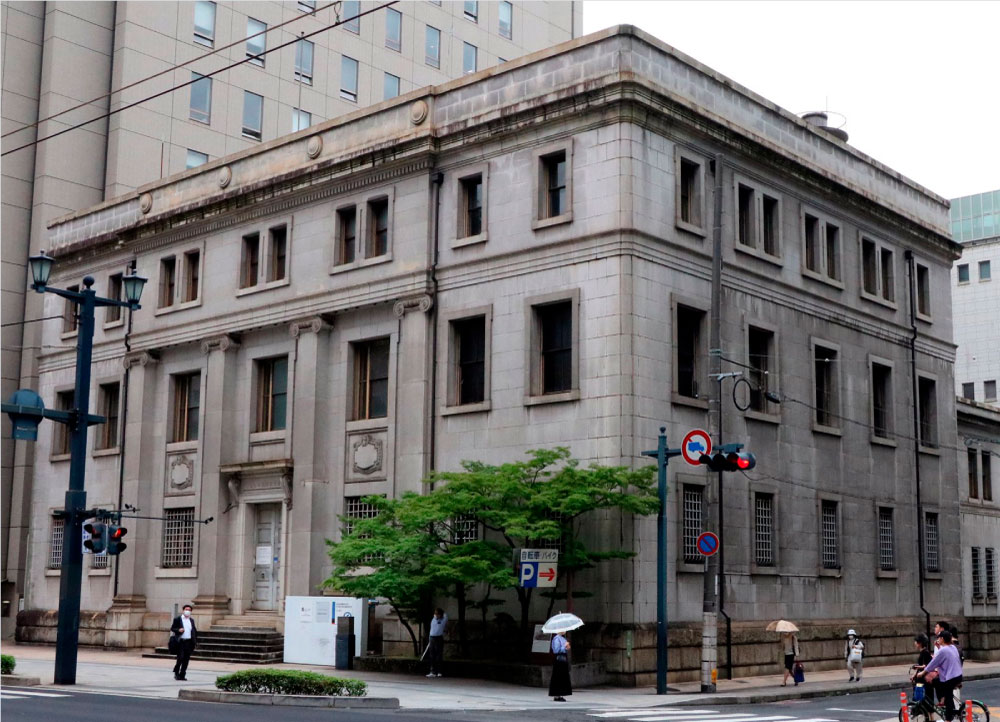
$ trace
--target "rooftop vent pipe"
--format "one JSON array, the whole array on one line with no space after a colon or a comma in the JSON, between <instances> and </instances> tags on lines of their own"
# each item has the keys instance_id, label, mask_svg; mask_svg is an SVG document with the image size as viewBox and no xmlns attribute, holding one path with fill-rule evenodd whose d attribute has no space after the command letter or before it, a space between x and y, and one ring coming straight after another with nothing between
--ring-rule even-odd
<instances>
[{"instance_id":1,"label":"rooftop vent pipe","mask_svg":"<svg viewBox=\"0 0 1000 722\"><path fill-rule=\"evenodd\" d=\"M801 118L811 125L815 127L819 128L845 142L848 140L848 133L841 128L833 127L829 126L828 122L829 118L827 112L821 111L812 111L801 114Z\"/></svg>"}]
</instances>

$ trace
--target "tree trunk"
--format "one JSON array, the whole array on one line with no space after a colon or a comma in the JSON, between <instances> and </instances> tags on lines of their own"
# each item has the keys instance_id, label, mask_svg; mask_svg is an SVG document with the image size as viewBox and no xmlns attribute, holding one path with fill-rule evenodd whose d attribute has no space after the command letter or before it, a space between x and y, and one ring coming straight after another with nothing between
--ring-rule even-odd
<instances>
[{"instance_id":1,"label":"tree trunk","mask_svg":"<svg viewBox=\"0 0 1000 722\"><path fill-rule=\"evenodd\" d=\"M530 653L531 643L533 635L533 629L530 628L529 620L531 595L532 589L523 587L517 587L517 594L521 609L521 634L524 651L526 658Z\"/></svg>"},{"instance_id":2,"label":"tree trunk","mask_svg":"<svg viewBox=\"0 0 1000 722\"><path fill-rule=\"evenodd\" d=\"M465 658L469 658L470 656L466 622L466 609L467 603L465 583L460 581L456 583L456 599L458 606L458 622L460 646L462 654Z\"/></svg>"},{"instance_id":3,"label":"tree trunk","mask_svg":"<svg viewBox=\"0 0 1000 722\"><path fill-rule=\"evenodd\" d=\"M419 657L421 653L419 643L416 635L410 623L398 607L390 601L390 605L397 615L397 617L408 633L412 642L415 656Z\"/></svg>"}]
</instances>

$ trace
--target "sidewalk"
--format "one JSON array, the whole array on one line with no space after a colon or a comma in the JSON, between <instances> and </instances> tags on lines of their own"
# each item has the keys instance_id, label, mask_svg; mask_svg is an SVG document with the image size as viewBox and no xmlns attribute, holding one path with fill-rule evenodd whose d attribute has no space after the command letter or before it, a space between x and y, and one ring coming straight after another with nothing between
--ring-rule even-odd
<instances>
[{"instance_id":1,"label":"sidewalk","mask_svg":"<svg viewBox=\"0 0 1000 722\"><path fill-rule=\"evenodd\" d=\"M337 670L302 665L274 664L276 668L301 669L365 680L371 696L398 698L403 709L483 710L629 708L686 704L709 705L763 703L789 699L904 688L908 669L906 665L866 668L862 683L847 684L845 669L807 673L807 682L798 686L780 687L781 675L720 680L715 695L700 695L698 682L672 683L669 696L657 696L653 688L596 687L576 690L567 705L554 703L546 696L546 690L475 679L431 679L402 675ZM125 688L131 696L175 698L179 689L213 689L216 676L254 666L207 662L191 662L185 683L172 680L172 660L141 658L141 650L118 652L82 649L78 653L77 691L122 694ZM5 644L2 651L17 658L16 674L39 677L43 685L52 684L55 647ZM1000 677L1000 663L966 662L965 679Z\"/></svg>"}]
</instances>

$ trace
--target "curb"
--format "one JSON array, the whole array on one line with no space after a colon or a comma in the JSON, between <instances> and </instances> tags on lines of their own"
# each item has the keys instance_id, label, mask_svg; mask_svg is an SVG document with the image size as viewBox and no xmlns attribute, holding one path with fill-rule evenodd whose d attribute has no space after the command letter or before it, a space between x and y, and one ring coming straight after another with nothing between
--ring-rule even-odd
<instances>
[{"instance_id":1,"label":"curb","mask_svg":"<svg viewBox=\"0 0 1000 722\"><path fill-rule=\"evenodd\" d=\"M41 684L40 678L9 674L0 675L0 684L7 686L40 686Z\"/></svg>"},{"instance_id":2,"label":"curb","mask_svg":"<svg viewBox=\"0 0 1000 722\"><path fill-rule=\"evenodd\" d=\"M177 698L191 701L279 706L299 706L306 707L341 708L399 709L400 705L398 698L362 697L341 697L247 693L231 692L219 690L180 689Z\"/></svg>"},{"instance_id":3,"label":"curb","mask_svg":"<svg viewBox=\"0 0 1000 722\"><path fill-rule=\"evenodd\" d=\"M875 682L864 686L847 688L839 687L816 689L805 689L799 692L755 693L734 694L724 693L718 696L710 695L703 695L698 698L675 703L675 706L698 706L710 703L715 705L760 704L797 699L819 698L891 690L908 690L908 681L888 680L883 682ZM963 677L967 681L1000 678L1000 671L987 671L977 672L973 671Z\"/></svg>"}]
</instances>

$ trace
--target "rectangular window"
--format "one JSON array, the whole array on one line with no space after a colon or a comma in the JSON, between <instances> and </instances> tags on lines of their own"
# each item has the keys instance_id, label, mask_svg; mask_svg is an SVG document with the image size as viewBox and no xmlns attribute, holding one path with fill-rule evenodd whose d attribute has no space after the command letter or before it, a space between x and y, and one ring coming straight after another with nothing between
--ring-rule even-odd
<instances>
[{"instance_id":1,"label":"rectangular window","mask_svg":"<svg viewBox=\"0 0 1000 722\"><path fill-rule=\"evenodd\" d=\"M356 34L360 34L360 4L359 0L343 0L342 7L342 13L343 27L350 32Z\"/></svg>"},{"instance_id":2,"label":"rectangular window","mask_svg":"<svg viewBox=\"0 0 1000 722\"><path fill-rule=\"evenodd\" d=\"M840 270L840 228L828 222L825 225L825 273L827 277L833 280L839 281L841 277Z\"/></svg>"},{"instance_id":3,"label":"rectangular window","mask_svg":"<svg viewBox=\"0 0 1000 722\"><path fill-rule=\"evenodd\" d=\"M386 255L388 251L389 203L387 198L382 198L369 201L368 205L369 223L369 228L366 258L371 258Z\"/></svg>"},{"instance_id":4,"label":"rectangular window","mask_svg":"<svg viewBox=\"0 0 1000 722\"><path fill-rule=\"evenodd\" d=\"M969 499L977 499L979 495L978 453L976 449L971 448L967 448L967 463L968 469Z\"/></svg>"},{"instance_id":5,"label":"rectangular window","mask_svg":"<svg viewBox=\"0 0 1000 722\"><path fill-rule=\"evenodd\" d=\"M541 219L557 217L568 211L567 202L566 151L560 151L540 158L544 192L544 202L541 207Z\"/></svg>"},{"instance_id":6,"label":"rectangular window","mask_svg":"<svg viewBox=\"0 0 1000 722\"><path fill-rule=\"evenodd\" d=\"M199 372L186 373L173 376L173 431L171 440L175 442L196 441L199 437L200 385L201 381Z\"/></svg>"},{"instance_id":7,"label":"rectangular window","mask_svg":"<svg viewBox=\"0 0 1000 722\"><path fill-rule=\"evenodd\" d=\"M71 439L67 424L55 423L53 431L53 444L51 452L54 456L70 455L71 451ZM69 411L73 409L74 405L74 391L62 391L56 393L55 400L56 409L64 411Z\"/></svg>"},{"instance_id":8,"label":"rectangular window","mask_svg":"<svg viewBox=\"0 0 1000 722\"><path fill-rule=\"evenodd\" d=\"M49 555L47 568L52 569L60 569L62 565L64 533L65 524L63 519L54 517L51 518Z\"/></svg>"},{"instance_id":9,"label":"rectangular window","mask_svg":"<svg viewBox=\"0 0 1000 722\"><path fill-rule=\"evenodd\" d=\"M161 259L160 267L159 290L159 308L165 308L173 306L175 298L176 284L176 258L172 256L168 258Z\"/></svg>"},{"instance_id":10,"label":"rectangular window","mask_svg":"<svg viewBox=\"0 0 1000 722\"><path fill-rule=\"evenodd\" d=\"M300 39L296 44L294 68L294 80L310 85L313 81L314 57L314 43L308 40Z\"/></svg>"},{"instance_id":11,"label":"rectangular window","mask_svg":"<svg viewBox=\"0 0 1000 722\"><path fill-rule=\"evenodd\" d=\"M184 285L183 302L192 302L197 300L199 296L200 272L200 251L195 250L184 253Z\"/></svg>"},{"instance_id":12,"label":"rectangular window","mask_svg":"<svg viewBox=\"0 0 1000 722\"><path fill-rule=\"evenodd\" d=\"M879 569L883 571L895 571L894 539L893 520L893 509L879 506L878 513Z\"/></svg>"},{"instance_id":13,"label":"rectangular window","mask_svg":"<svg viewBox=\"0 0 1000 722\"><path fill-rule=\"evenodd\" d=\"M700 355L702 332L706 314L702 311L678 304L676 312L676 321L677 327L676 338L677 394L689 398L700 398L700 375L703 361Z\"/></svg>"},{"instance_id":14,"label":"rectangular window","mask_svg":"<svg viewBox=\"0 0 1000 722\"><path fill-rule=\"evenodd\" d=\"M683 556L685 563L699 563L705 560L698 550L697 545L697 540L703 530L703 487L690 485L683 485L683 523L682 536Z\"/></svg>"},{"instance_id":15,"label":"rectangular window","mask_svg":"<svg viewBox=\"0 0 1000 722\"><path fill-rule=\"evenodd\" d=\"M867 239L862 239L862 248L863 282L863 290L870 295L876 295L878 288L877 249L875 243Z\"/></svg>"},{"instance_id":16,"label":"rectangular window","mask_svg":"<svg viewBox=\"0 0 1000 722\"><path fill-rule=\"evenodd\" d=\"M266 39L266 35L267 27L266 23L248 17L247 22L247 31L246 56L250 58L249 63L260 67L264 67L265 63Z\"/></svg>"},{"instance_id":17,"label":"rectangular window","mask_svg":"<svg viewBox=\"0 0 1000 722\"><path fill-rule=\"evenodd\" d=\"M822 273L820 249L820 222L818 218L809 214L805 214L804 219L805 253L805 265L808 270L817 273Z\"/></svg>"},{"instance_id":18,"label":"rectangular window","mask_svg":"<svg viewBox=\"0 0 1000 722\"><path fill-rule=\"evenodd\" d=\"M919 420L920 444L926 447L937 447L937 414L936 381L921 376L918 380L919 406Z\"/></svg>"},{"instance_id":19,"label":"rectangular window","mask_svg":"<svg viewBox=\"0 0 1000 722\"><path fill-rule=\"evenodd\" d=\"M982 471L982 493L984 501L992 501L992 453L988 450L981 451Z\"/></svg>"},{"instance_id":20,"label":"rectangular window","mask_svg":"<svg viewBox=\"0 0 1000 722\"><path fill-rule=\"evenodd\" d=\"M337 232L336 265L340 265L353 263L355 259L357 216L357 211L355 206L337 210Z\"/></svg>"},{"instance_id":21,"label":"rectangular window","mask_svg":"<svg viewBox=\"0 0 1000 722\"><path fill-rule=\"evenodd\" d=\"M186 169L192 169L208 162L209 156L205 153L204 153L190 149L188 149L186 159Z\"/></svg>"},{"instance_id":22,"label":"rectangular window","mask_svg":"<svg viewBox=\"0 0 1000 722\"><path fill-rule=\"evenodd\" d=\"M193 554L194 540L194 508L164 509L163 534L160 565L163 568L189 568L193 566L194 560Z\"/></svg>"},{"instance_id":23,"label":"rectangular window","mask_svg":"<svg viewBox=\"0 0 1000 722\"><path fill-rule=\"evenodd\" d=\"M298 6L299 10L305 12L310 13L315 12L316 8L316 0L298 0Z\"/></svg>"},{"instance_id":24,"label":"rectangular window","mask_svg":"<svg viewBox=\"0 0 1000 722\"><path fill-rule=\"evenodd\" d=\"M480 538L479 522L474 516L468 515L461 515L453 520L452 525L452 536L454 544L460 545L476 541Z\"/></svg>"},{"instance_id":25,"label":"rectangular window","mask_svg":"<svg viewBox=\"0 0 1000 722\"><path fill-rule=\"evenodd\" d=\"M702 226L701 209L701 165L682 157L680 161L679 215L682 222L696 226Z\"/></svg>"},{"instance_id":26,"label":"rectangular window","mask_svg":"<svg viewBox=\"0 0 1000 722\"><path fill-rule=\"evenodd\" d=\"M822 566L826 569L840 569L839 542L838 502L830 500L821 501Z\"/></svg>"},{"instance_id":27,"label":"rectangular window","mask_svg":"<svg viewBox=\"0 0 1000 722\"><path fill-rule=\"evenodd\" d=\"M110 557L106 554L91 554L91 569L107 569L110 565Z\"/></svg>"},{"instance_id":28,"label":"rectangular window","mask_svg":"<svg viewBox=\"0 0 1000 722\"><path fill-rule=\"evenodd\" d=\"M467 74L476 72L477 68L477 47L469 43L465 42L463 44L463 73Z\"/></svg>"},{"instance_id":29,"label":"rectangular window","mask_svg":"<svg viewBox=\"0 0 1000 722\"><path fill-rule=\"evenodd\" d=\"M997 380L986 380L984 383L984 400L988 402L995 402L997 399Z\"/></svg>"},{"instance_id":30,"label":"rectangular window","mask_svg":"<svg viewBox=\"0 0 1000 722\"><path fill-rule=\"evenodd\" d=\"M991 280L991 263L989 260L985 260L978 263L979 275L979 281L986 281Z\"/></svg>"},{"instance_id":31,"label":"rectangular window","mask_svg":"<svg viewBox=\"0 0 1000 722\"><path fill-rule=\"evenodd\" d=\"M460 237L467 237L476 236L482 233L482 219L483 181L482 174L461 179L461 207L463 211L460 220Z\"/></svg>"},{"instance_id":32,"label":"rectangular window","mask_svg":"<svg viewBox=\"0 0 1000 722\"><path fill-rule=\"evenodd\" d=\"M927 317L931 316L930 299L930 284L929 271L928 267L921 264L916 264L917 282L917 307L918 313Z\"/></svg>"},{"instance_id":33,"label":"rectangular window","mask_svg":"<svg viewBox=\"0 0 1000 722\"><path fill-rule=\"evenodd\" d=\"M440 68L440 30L428 25L425 32L425 64L436 68Z\"/></svg>"},{"instance_id":34,"label":"rectangular window","mask_svg":"<svg viewBox=\"0 0 1000 722\"><path fill-rule=\"evenodd\" d=\"M390 50L401 51L402 21L402 13L392 8L386 8L386 27L385 31L386 37L385 44Z\"/></svg>"},{"instance_id":35,"label":"rectangular window","mask_svg":"<svg viewBox=\"0 0 1000 722\"><path fill-rule=\"evenodd\" d=\"M892 385L892 370L889 366L872 362L872 432L874 436L881 438L889 438L893 430Z\"/></svg>"},{"instance_id":36,"label":"rectangular window","mask_svg":"<svg viewBox=\"0 0 1000 722\"><path fill-rule=\"evenodd\" d=\"M195 3L194 14L194 42L210 47L214 47L214 36L216 13L216 6L214 2L210 2L203 0L199 0Z\"/></svg>"},{"instance_id":37,"label":"rectangular window","mask_svg":"<svg viewBox=\"0 0 1000 722\"><path fill-rule=\"evenodd\" d=\"M958 279L958 283L968 283L970 280L970 275L969 264L959 264L957 267Z\"/></svg>"},{"instance_id":38,"label":"rectangular window","mask_svg":"<svg viewBox=\"0 0 1000 722\"><path fill-rule=\"evenodd\" d=\"M986 587L986 595L988 599L995 599L997 596L997 581L996 552L995 548L984 548L984 559Z\"/></svg>"},{"instance_id":39,"label":"rectangular window","mask_svg":"<svg viewBox=\"0 0 1000 722\"><path fill-rule=\"evenodd\" d=\"M388 395L389 358L390 341L388 337L354 344L354 374L355 382L353 420L383 418L387 417Z\"/></svg>"},{"instance_id":40,"label":"rectangular window","mask_svg":"<svg viewBox=\"0 0 1000 722\"><path fill-rule=\"evenodd\" d=\"M770 384L770 375L774 368L774 332L751 326L748 330L748 361L750 380L750 408L755 411L763 413L770 413L770 403L766 397Z\"/></svg>"},{"instance_id":41,"label":"rectangular window","mask_svg":"<svg viewBox=\"0 0 1000 722\"><path fill-rule=\"evenodd\" d=\"M780 205L777 199L762 193L762 230L763 250L765 254L773 256L780 256Z\"/></svg>"},{"instance_id":42,"label":"rectangular window","mask_svg":"<svg viewBox=\"0 0 1000 722\"><path fill-rule=\"evenodd\" d=\"M349 520L356 519L366 519L378 517L379 512L377 506L369 502L365 501L365 497L355 496L357 497L345 497L345 515L346 519L343 529L343 536L347 536L354 532L354 524Z\"/></svg>"},{"instance_id":43,"label":"rectangular window","mask_svg":"<svg viewBox=\"0 0 1000 722\"><path fill-rule=\"evenodd\" d=\"M756 223L754 190L742 184L738 184L738 239L741 245L756 247Z\"/></svg>"},{"instance_id":44,"label":"rectangular window","mask_svg":"<svg viewBox=\"0 0 1000 722\"><path fill-rule=\"evenodd\" d=\"M484 315L452 322L457 362L457 393L459 405L482 403L485 399L485 361L486 339L486 320Z\"/></svg>"},{"instance_id":45,"label":"rectangular window","mask_svg":"<svg viewBox=\"0 0 1000 722\"><path fill-rule=\"evenodd\" d=\"M835 427L839 425L838 401L839 394L837 386L838 372L836 366L838 353L834 350L816 344L814 351L815 415L815 422L821 426Z\"/></svg>"},{"instance_id":46,"label":"rectangular window","mask_svg":"<svg viewBox=\"0 0 1000 722\"><path fill-rule=\"evenodd\" d=\"M478 3L474 0L465 0L463 11L464 17L474 22L478 22Z\"/></svg>"},{"instance_id":47,"label":"rectangular window","mask_svg":"<svg viewBox=\"0 0 1000 722\"><path fill-rule=\"evenodd\" d=\"M311 113L297 108L293 108L292 113L292 132L297 132L309 127L311 124Z\"/></svg>"},{"instance_id":48,"label":"rectangular window","mask_svg":"<svg viewBox=\"0 0 1000 722\"><path fill-rule=\"evenodd\" d=\"M982 599L984 595L982 567L982 556L980 547L971 547L972 595L974 599Z\"/></svg>"},{"instance_id":49,"label":"rectangular window","mask_svg":"<svg viewBox=\"0 0 1000 722\"><path fill-rule=\"evenodd\" d=\"M561 393L572 389L572 304L569 300L535 307L539 329L541 394Z\"/></svg>"},{"instance_id":50,"label":"rectangular window","mask_svg":"<svg viewBox=\"0 0 1000 722\"><path fill-rule=\"evenodd\" d=\"M754 493L754 545L755 563L759 566L774 566L775 562L774 551L774 530L773 495L765 493Z\"/></svg>"},{"instance_id":51,"label":"rectangular window","mask_svg":"<svg viewBox=\"0 0 1000 722\"><path fill-rule=\"evenodd\" d=\"M194 82L190 85L190 98L189 115L190 119L209 124L211 115L212 83L212 79L203 76L192 71L191 77Z\"/></svg>"},{"instance_id":52,"label":"rectangular window","mask_svg":"<svg viewBox=\"0 0 1000 722\"><path fill-rule=\"evenodd\" d=\"M257 415L255 431L262 432L282 430L286 428L287 388L288 360L287 356L256 361L258 386L257 399Z\"/></svg>"},{"instance_id":53,"label":"rectangular window","mask_svg":"<svg viewBox=\"0 0 1000 722\"><path fill-rule=\"evenodd\" d=\"M264 100L262 96L248 91L244 91L244 97L242 131L243 136L251 139L258 140L262 140L263 104Z\"/></svg>"},{"instance_id":54,"label":"rectangular window","mask_svg":"<svg viewBox=\"0 0 1000 722\"><path fill-rule=\"evenodd\" d=\"M400 78L385 71L384 76L384 100L392 99L399 96L400 92Z\"/></svg>"},{"instance_id":55,"label":"rectangular window","mask_svg":"<svg viewBox=\"0 0 1000 722\"><path fill-rule=\"evenodd\" d=\"M108 281L108 298L115 300L122 300L123 284L122 286L123 274L119 273L110 275ZM121 316L122 306L107 306L105 314L105 323L112 323L121 320Z\"/></svg>"},{"instance_id":56,"label":"rectangular window","mask_svg":"<svg viewBox=\"0 0 1000 722\"><path fill-rule=\"evenodd\" d=\"M884 299L890 302L895 302L893 252L885 247L880 250L880 270L881 294Z\"/></svg>"},{"instance_id":57,"label":"rectangular window","mask_svg":"<svg viewBox=\"0 0 1000 722\"><path fill-rule=\"evenodd\" d=\"M287 226L283 224L268 229L269 241L269 254L266 278L268 282L283 281L287 275Z\"/></svg>"},{"instance_id":58,"label":"rectangular window","mask_svg":"<svg viewBox=\"0 0 1000 722\"><path fill-rule=\"evenodd\" d=\"M242 246L240 280L240 288L249 288L257 285L259 280L260 235L257 231L243 236L242 241Z\"/></svg>"},{"instance_id":59,"label":"rectangular window","mask_svg":"<svg viewBox=\"0 0 1000 722\"><path fill-rule=\"evenodd\" d=\"M119 427L118 429L120 387L117 383L101 384L99 388L100 406L100 412L106 419L105 423L99 426L96 436L96 449L103 450L117 448L119 443Z\"/></svg>"},{"instance_id":60,"label":"rectangular window","mask_svg":"<svg viewBox=\"0 0 1000 722\"><path fill-rule=\"evenodd\" d=\"M502 0L499 4L499 32L500 36L508 39L512 39L513 8L512 3L506 0Z\"/></svg>"},{"instance_id":61,"label":"rectangular window","mask_svg":"<svg viewBox=\"0 0 1000 722\"><path fill-rule=\"evenodd\" d=\"M939 523L938 514L927 512L925 516L924 540L925 544L925 567L928 572L940 572Z\"/></svg>"},{"instance_id":62,"label":"rectangular window","mask_svg":"<svg viewBox=\"0 0 1000 722\"><path fill-rule=\"evenodd\" d=\"M975 400L975 384L971 382L969 383L962 383L962 398L970 401Z\"/></svg>"},{"instance_id":63,"label":"rectangular window","mask_svg":"<svg viewBox=\"0 0 1000 722\"><path fill-rule=\"evenodd\" d=\"M346 56L342 56L341 61L341 78L340 97L356 103L358 95L358 76L359 70L358 61L352 58Z\"/></svg>"},{"instance_id":64,"label":"rectangular window","mask_svg":"<svg viewBox=\"0 0 1000 722\"><path fill-rule=\"evenodd\" d=\"M75 333L78 329L77 305L68 299L64 299L62 333L64 334ZM67 287L67 290L78 293L80 288L79 284L74 284Z\"/></svg>"}]
</instances>

